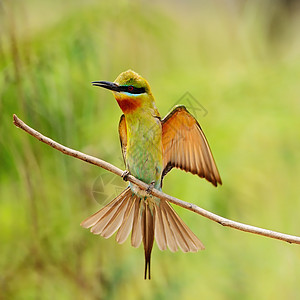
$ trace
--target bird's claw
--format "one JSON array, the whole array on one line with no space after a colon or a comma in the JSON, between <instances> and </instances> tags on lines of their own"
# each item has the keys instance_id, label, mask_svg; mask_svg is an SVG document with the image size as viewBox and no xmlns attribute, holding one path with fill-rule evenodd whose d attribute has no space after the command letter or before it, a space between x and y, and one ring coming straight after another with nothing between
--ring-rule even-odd
<instances>
[{"instance_id":1,"label":"bird's claw","mask_svg":"<svg viewBox=\"0 0 300 300\"><path fill-rule=\"evenodd\" d=\"M155 181L152 181L150 184L150 186L149 184L146 190L146 191L150 196L151 194L151 193L154 187L155 183Z\"/></svg>"},{"instance_id":2,"label":"bird's claw","mask_svg":"<svg viewBox=\"0 0 300 300\"><path fill-rule=\"evenodd\" d=\"M124 181L128 181L128 175L130 175L130 172L127 170L125 170L122 174L121 176Z\"/></svg>"}]
</instances>

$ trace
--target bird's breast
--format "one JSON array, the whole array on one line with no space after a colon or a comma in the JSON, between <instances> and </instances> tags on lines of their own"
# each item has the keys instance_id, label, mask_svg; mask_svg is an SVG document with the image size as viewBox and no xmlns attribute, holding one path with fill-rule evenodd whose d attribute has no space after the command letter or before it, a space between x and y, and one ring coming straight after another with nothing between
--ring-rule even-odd
<instances>
[{"instance_id":1,"label":"bird's breast","mask_svg":"<svg viewBox=\"0 0 300 300\"><path fill-rule=\"evenodd\" d=\"M139 116L134 120L128 120L128 141L126 157L126 162L128 170L137 178L149 184L153 181L159 185L162 171L162 142L161 123L152 117L146 118Z\"/></svg>"}]
</instances>

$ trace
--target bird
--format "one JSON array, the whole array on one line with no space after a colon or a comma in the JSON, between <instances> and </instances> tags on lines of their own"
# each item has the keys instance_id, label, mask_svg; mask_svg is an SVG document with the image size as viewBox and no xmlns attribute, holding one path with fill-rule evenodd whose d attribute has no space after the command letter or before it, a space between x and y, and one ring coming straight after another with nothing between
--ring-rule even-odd
<instances>
[{"instance_id":1,"label":"bird","mask_svg":"<svg viewBox=\"0 0 300 300\"><path fill-rule=\"evenodd\" d=\"M138 248L143 241L145 260L144 279L151 278L150 264L152 248L155 240L159 249L165 251L168 247L173 253L179 249L185 252L196 252L204 249L204 245L192 231L183 221L167 201L151 195L151 188L162 190L162 183L165 176L173 168L178 168L204 178L215 186L222 183L215 161L206 138L198 122L183 105L177 105L162 119L155 104L155 100L147 80L132 70L127 70L119 75L114 82L104 81L95 81L91 84L111 91L123 113L119 123L119 132L122 154L125 165L125 170L122 176L125 181L130 174L148 184L148 190L143 190L131 182L125 190L109 203L94 214L83 221L80 226L90 229L93 234L100 235L105 238L110 238L117 230L116 241L121 244L126 241L131 231L131 245Z\"/></svg>"}]
</instances>

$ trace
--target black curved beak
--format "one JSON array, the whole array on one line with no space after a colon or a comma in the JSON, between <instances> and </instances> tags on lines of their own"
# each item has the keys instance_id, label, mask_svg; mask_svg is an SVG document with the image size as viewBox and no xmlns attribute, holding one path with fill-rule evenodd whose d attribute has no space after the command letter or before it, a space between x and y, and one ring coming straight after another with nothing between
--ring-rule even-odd
<instances>
[{"instance_id":1,"label":"black curved beak","mask_svg":"<svg viewBox=\"0 0 300 300\"><path fill-rule=\"evenodd\" d=\"M92 85L101 87L107 89L118 92L120 91L120 89L119 85L116 84L112 82L104 81L94 81L93 80Z\"/></svg>"}]
</instances>

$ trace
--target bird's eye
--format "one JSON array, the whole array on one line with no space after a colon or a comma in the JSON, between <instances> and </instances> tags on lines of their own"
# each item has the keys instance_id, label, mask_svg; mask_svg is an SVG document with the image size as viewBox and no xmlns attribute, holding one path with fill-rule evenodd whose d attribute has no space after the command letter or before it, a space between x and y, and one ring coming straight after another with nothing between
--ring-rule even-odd
<instances>
[{"instance_id":1,"label":"bird's eye","mask_svg":"<svg viewBox=\"0 0 300 300\"><path fill-rule=\"evenodd\" d=\"M119 86L119 91L122 92L127 92L131 94L140 94L145 93L145 88L143 87L138 88L131 85L127 86L128 85L121 86L123 85ZM1 0L0 1L1 3Z\"/></svg>"}]
</instances>

